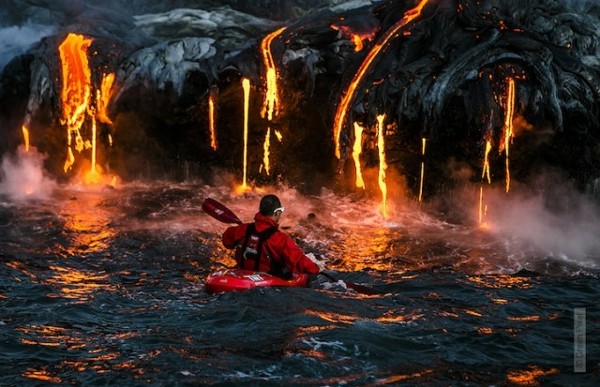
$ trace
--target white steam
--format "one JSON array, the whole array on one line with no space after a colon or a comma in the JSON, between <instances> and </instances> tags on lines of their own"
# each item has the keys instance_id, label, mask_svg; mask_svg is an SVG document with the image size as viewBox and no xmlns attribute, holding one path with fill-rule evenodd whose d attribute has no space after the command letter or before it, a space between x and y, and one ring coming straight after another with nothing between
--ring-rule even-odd
<instances>
[{"instance_id":1,"label":"white steam","mask_svg":"<svg viewBox=\"0 0 600 387\"><path fill-rule=\"evenodd\" d=\"M539 255L557 258L590 268L600 268L600 211L597 205L583 195L568 187L567 182L560 186L541 190L535 194L519 194L511 192L507 194L499 191L485 193L489 206L489 215L490 231L500 237L509 237L529 244Z\"/></svg>"},{"instance_id":2,"label":"white steam","mask_svg":"<svg viewBox=\"0 0 600 387\"><path fill-rule=\"evenodd\" d=\"M0 169L0 194L6 195L11 201L41 200L49 198L56 184L54 181L48 178L43 168L43 162L45 157L39 153L33 147L26 151L21 146L15 156L4 155Z\"/></svg>"},{"instance_id":3,"label":"white steam","mask_svg":"<svg viewBox=\"0 0 600 387\"><path fill-rule=\"evenodd\" d=\"M50 26L36 25L32 25L0 27L0 71L4 68L9 61L15 57L24 53L35 43L39 42L43 37L52 35L55 28Z\"/></svg>"}]
</instances>

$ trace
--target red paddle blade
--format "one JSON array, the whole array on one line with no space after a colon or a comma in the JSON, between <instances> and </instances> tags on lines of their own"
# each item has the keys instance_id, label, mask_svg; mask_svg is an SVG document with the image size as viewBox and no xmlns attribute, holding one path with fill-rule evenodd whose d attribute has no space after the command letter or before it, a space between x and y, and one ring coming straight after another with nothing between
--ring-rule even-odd
<instances>
[{"instance_id":1,"label":"red paddle blade","mask_svg":"<svg viewBox=\"0 0 600 387\"><path fill-rule=\"evenodd\" d=\"M202 209L208 214L214 218L222 222L226 223L230 223L242 224L243 222L230 210L226 206L219 202L215 200L210 198L206 198L202 204Z\"/></svg>"}]
</instances>

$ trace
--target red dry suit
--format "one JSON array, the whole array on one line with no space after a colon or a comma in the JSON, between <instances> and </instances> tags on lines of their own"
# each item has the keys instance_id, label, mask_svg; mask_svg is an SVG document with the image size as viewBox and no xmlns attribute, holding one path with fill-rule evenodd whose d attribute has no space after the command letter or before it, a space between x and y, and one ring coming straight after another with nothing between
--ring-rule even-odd
<instances>
[{"instance_id":1,"label":"red dry suit","mask_svg":"<svg viewBox=\"0 0 600 387\"><path fill-rule=\"evenodd\" d=\"M291 273L298 274L303 273L318 274L320 270L318 266L308 258L288 235L278 230L278 225L275 220L258 212L254 218L255 222L229 227L223 234L222 241L225 247L231 249L235 248L235 258L239 268L265 272L284 278Z\"/></svg>"}]
</instances>

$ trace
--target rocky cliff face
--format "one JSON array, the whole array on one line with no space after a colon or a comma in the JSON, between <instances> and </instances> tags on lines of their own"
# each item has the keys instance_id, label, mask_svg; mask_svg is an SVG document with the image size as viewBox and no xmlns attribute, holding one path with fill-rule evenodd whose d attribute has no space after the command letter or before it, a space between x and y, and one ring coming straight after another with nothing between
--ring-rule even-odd
<instances>
[{"instance_id":1,"label":"rocky cliff face","mask_svg":"<svg viewBox=\"0 0 600 387\"><path fill-rule=\"evenodd\" d=\"M242 77L252 84L249 113L250 176L265 182L280 178L296 183L330 183L337 177L355 173L350 154L355 141L354 122L363 125L361 163L367 168L378 165L376 117L384 114L387 161L417 191L421 161L427 161L429 177L425 189L432 194L455 184L457 169L468 168L471 181L479 181L486 158L495 181L504 181L508 176L524 184L543 168L557 169L583 189L600 176L600 130L598 121L600 9L593 1L558 2L549 0L523 1L500 0L362 1L259 1L250 6L244 1L143 2L115 0L97 5L89 1L53 2L47 9L10 0L1 17L3 31L21 31L22 43L12 42L1 59L0 114L3 153L13 152L22 141L22 124L29 126L31 143L48 156L46 166L54 174L69 177L63 170L67 142L61 95L64 87L58 48L69 32L92 38L88 52L92 91L100 90L104 74L115 73L115 81L108 105L108 121L97 123L100 162L125 177L150 176L183 168L206 177L212 167L241 169L243 112ZM269 33L284 28L268 45L276 69L281 110L271 120L260 114L268 76L261 44ZM283 138L270 141L271 174L265 175L263 150L267 130L277 131ZM211 147L209 123L209 96L215 98L218 148ZM89 138L92 124L88 118L80 130ZM422 149L424 138L428 146L424 155Z\"/></svg>"}]
</instances>

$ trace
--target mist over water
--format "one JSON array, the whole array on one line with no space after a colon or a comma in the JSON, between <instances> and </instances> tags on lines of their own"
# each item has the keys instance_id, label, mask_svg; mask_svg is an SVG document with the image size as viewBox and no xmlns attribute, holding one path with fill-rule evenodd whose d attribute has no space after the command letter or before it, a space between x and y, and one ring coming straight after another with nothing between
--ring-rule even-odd
<instances>
[{"instance_id":1,"label":"mist over water","mask_svg":"<svg viewBox=\"0 0 600 387\"><path fill-rule=\"evenodd\" d=\"M49 199L56 184L48 175L43 167L45 156L39 153L35 147L31 147L27 152L22 145L14 155L7 154L3 157L0 169L0 193L7 195L10 200L18 202L31 200L32 201Z\"/></svg>"}]
</instances>

